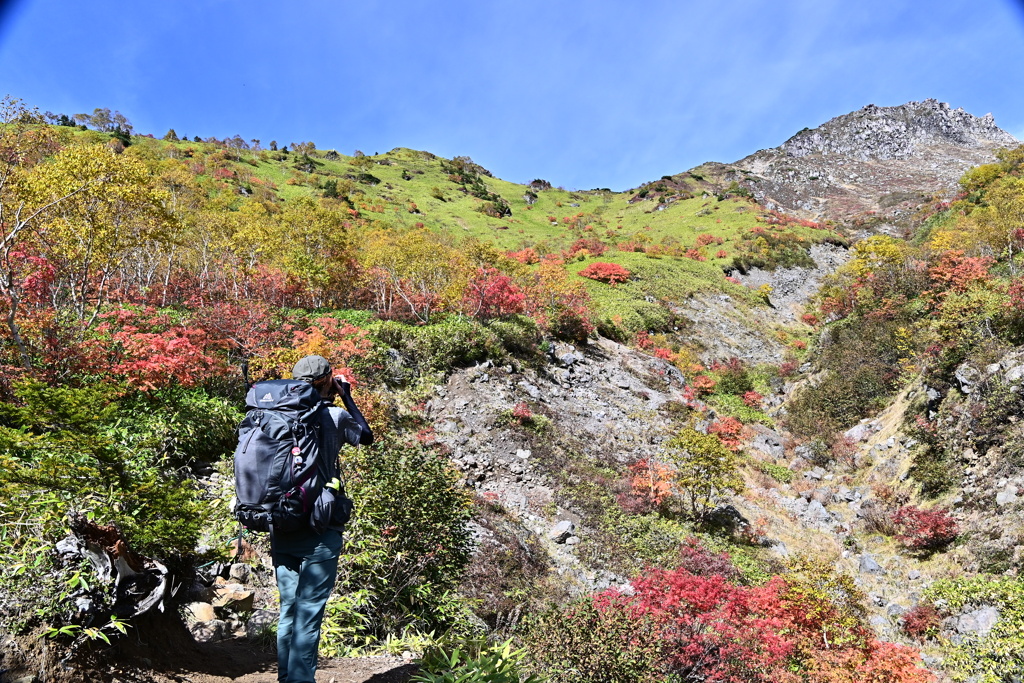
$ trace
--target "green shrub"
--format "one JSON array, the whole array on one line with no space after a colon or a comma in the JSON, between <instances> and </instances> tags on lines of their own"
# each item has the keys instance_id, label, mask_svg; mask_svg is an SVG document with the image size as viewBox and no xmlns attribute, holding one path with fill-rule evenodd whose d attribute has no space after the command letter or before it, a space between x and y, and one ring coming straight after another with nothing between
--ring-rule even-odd
<instances>
[{"instance_id":1,"label":"green shrub","mask_svg":"<svg viewBox=\"0 0 1024 683\"><path fill-rule=\"evenodd\" d=\"M82 388L56 387L28 380L14 386L15 403L0 404L0 556L0 565L13 570L0 579L0 592L19 597L0 611L0 624L14 628L28 613L49 623L59 623L75 609L63 603L67 591L53 591L53 583L62 575L46 550L68 533L68 514L81 513L99 523L119 526L132 550L162 561L176 571L190 567L200 532L212 511L195 480L181 471L167 453L163 431L140 435L131 433L132 415L121 406L142 400L134 396L116 402L122 388L103 385ZM203 438L197 433L190 437L197 445Z\"/></svg>"},{"instance_id":2,"label":"green shrub","mask_svg":"<svg viewBox=\"0 0 1024 683\"><path fill-rule=\"evenodd\" d=\"M795 393L788 406L785 426L798 435L806 438L831 434L845 429L881 407L899 384L903 327L899 320L846 319L829 328L827 337L823 337L820 364L824 374L817 384L807 386Z\"/></svg>"},{"instance_id":3,"label":"green shrub","mask_svg":"<svg viewBox=\"0 0 1024 683\"><path fill-rule=\"evenodd\" d=\"M388 347L398 353L406 373L410 372L419 375L429 372L449 372L454 368L468 366L492 357L501 357L501 347L497 336L481 323L472 319L460 316L450 316L430 325L414 326L394 321L383 321L370 327L370 333L377 343Z\"/></svg>"},{"instance_id":4,"label":"green shrub","mask_svg":"<svg viewBox=\"0 0 1024 683\"><path fill-rule=\"evenodd\" d=\"M809 253L810 243L802 239L795 233L782 233L762 231L745 234L734 246L737 253L733 258L733 267L745 273L752 268L759 268L767 270L798 267L813 268L815 264ZM749 192L744 188L741 192Z\"/></svg>"},{"instance_id":5,"label":"green shrub","mask_svg":"<svg viewBox=\"0 0 1024 683\"><path fill-rule=\"evenodd\" d=\"M108 435L119 443L136 450L144 448L150 449L168 459L172 464L183 465L198 462L213 462L231 454L236 444L236 429L244 414L239 410L242 400L230 401L220 397L211 396L203 389L191 390L173 387L152 395L138 393L120 401L119 417L107 431Z\"/></svg>"},{"instance_id":6,"label":"green shrub","mask_svg":"<svg viewBox=\"0 0 1024 683\"><path fill-rule=\"evenodd\" d=\"M740 395L753 390L753 382L747 369L738 358L733 358L729 362L715 366L711 375L716 381L715 393Z\"/></svg>"},{"instance_id":7,"label":"green shrub","mask_svg":"<svg viewBox=\"0 0 1024 683\"><path fill-rule=\"evenodd\" d=\"M684 515L697 522L703 522L725 491L739 492L743 487L743 483L737 471L737 457L715 434L703 434L687 427L667 443L668 448L667 459L676 466L675 483L682 492L680 496Z\"/></svg>"},{"instance_id":8,"label":"green shrub","mask_svg":"<svg viewBox=\"0 0 1024 683\"><path fill-rule=\"evenodd\" d=\"M510 640L501 644L479 647L470 646L467 650L456 648L449 650L436 648L428 652L420 663L420 671L409 680L417 683L539 683L542 679L535 675L523 677L520 672L526 650L513 650Z\"/></svg>"},{"instance_id":9,"label":"green shrub","mask_svg":"<svg viewBox=\"0 0 1024 683\"><path fill-rule=\"evenodd\" d=\"M912 463L909 473L912 478L920 484L922 494L929 497L935 497L947 491L956 480L954 469L947 456L940 451L924 444L915 449L912 458Z\"/></svg>"},{"instance_id":10,"label":"green shrub","mask_svg":"<svg viewBox=\"0 0 1024 683\"><path fill-rule=\"evenodd\" d=\"M132 441L127 439L127 424L120 404L114 400L121 389L104 385L84 388L53 387L28 380L13 389L19 404L0 404L0 484L5 494L0 505L0 520L7 515L22 516L19 500L54 494L62 501L33 521L43 538L54 540L65 533L64 516L70 511L88 512L100 523L118 523L135 551L165 559L191 555L205 516L196 485L170 462L164 449L154 441Z\"/></svg>"},{"instance_id":11,"label":"green shrub","mask_svg":"<svg viewBox=\"0 0 1024 683\"><path fill-rule=\"evenodd\" d=\"M847 428L880 406L880 402L888 392L888 386L876 367L851 368L847 373L830 371L815 385L809 385L797 391L789 403L784 421L786 427L799 436L808 438L824 434L833 434Z\"/></svg>"},{"instance_id":12,"label":"green shrub","mask_svg":"<svg viewBox=\"0 0 1024 683\"><path fill-rule=\"evenodd\" d=\"M762 424L769 427L774 427L774 420L762 411L746 405L741 396L733 394L720 394L716 393L707 397L706 401L720 416L735 417L745 424Z\"/></svg>"},{"instance_id":13,"label":"green shrub","mask_svg":"<svg viewBox=\"0 0 1024 683\"><path fill-rule=\"evenodd\" d=\"M338 626L336 632L354 646L411 630L440 633L452 629L468 631L466 607L455 592L469 560L470 535L467 523L471 515L471 497L445 454L394 440L383 440L371 448L345 449L342 466L349 492L356 504L354 518L345 532L347 554L341 561L336 598L328 609L329 621ZM326 652L341 646L327 631L321 647Z\"/></svg>"},{"instance_id":14,"label":"green shrub","mask_svg":"<svg viewBox=\"0 0 1024 683\"><path fill-rule=\"evenodd\" d=\"M541 333L536 321L526 316L515 315L501 319L495 319L486 323L487 329L493 333L502 347L514 356L530 359L536 358L539 353L539 346L541 339Z\"/></svg>"},{"instance_id":15,"label":"green shrub","mask_svg":"<svg viewBox=\"0 0 1024 683\"><path fill-rule=\"evenodd\" d=\"M662 658L659 629L653 620L639 616L635 618L622 609L600 610L591 598L586 597L566 607L556 607L536 618L530 626L525 639L532 671L546 676L551 683L577 683L584 680L605 683L660 683L666 679L660 668Z\"/></svg>"},{"instance_id":16,"label":"green shrub","mask_svg":"<svg viewBox=\"0 0 1024 683\"><path fill-rule=\"evenodd\" d=\"M793 471L787 467L764 461L755 461L754 466L760 471L778 482L788 484L792 482L794 475Z\"/></svg>"},{"instance_id":17,"label":"green shrub","mask_svg":"<svg viewBox=\"0 0 1024 683\"><path fill-rule=\"evenodd\" d=\"M972 680L981 683L999 683L1015 679L1024 666L1024 584L1016 577L973 576L975 577L938 580L924 592L924 598L942 606L944 612L954 614L983 606L992 606L998 609L999 617L989 634L983 637L973 634L965 634L959 644L949 643L944 666L956 681Z\"/></svg>"},{"instance_id":18,"label":"green shrub","mask_svg":"<svg viewBox=\"0 0 1024 683\"><path fill-rule=\"evenodd\" d=\"M495 420L495 425L501 427L520 427L541 436L551 428L551 419L545 416L533 413L524 401L511 408L499 411Z\"/></svg>"}]
</instances>

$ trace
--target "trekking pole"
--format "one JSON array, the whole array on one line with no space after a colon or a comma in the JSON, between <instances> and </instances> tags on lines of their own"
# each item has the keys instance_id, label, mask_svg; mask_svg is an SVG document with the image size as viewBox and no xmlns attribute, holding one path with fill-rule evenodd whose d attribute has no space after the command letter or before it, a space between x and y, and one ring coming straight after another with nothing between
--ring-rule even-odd
<instances>
[{"instance_id":1,"label":"trekking pole","mask_svg":"<svg viewBox=\"0 0 1024 683\"><path fill-rule=\"evenodd\" d=\"M248 367L248 359L246 358L241 361L241 369L245 386L245 391L248 392L252 385L249 380Z\"/></svg>"}]
</instances>

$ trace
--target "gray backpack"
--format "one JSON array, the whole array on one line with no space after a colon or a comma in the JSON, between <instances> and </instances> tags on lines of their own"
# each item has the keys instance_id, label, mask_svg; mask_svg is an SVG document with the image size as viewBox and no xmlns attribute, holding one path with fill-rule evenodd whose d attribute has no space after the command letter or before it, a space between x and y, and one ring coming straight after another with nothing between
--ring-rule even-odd
<instances>
[{"instance_id":1,"label":"gray backpack","mask_svg":"<svg viewBox=\"0 0 1024 683\"><path fill-rule=\"evenodd\" d=\"M325 406L318 392L308 383L295 380L272 380L254 384L246 396L247 414L238 428L239 440L234 457L236 503L233 516L246 528L253 531L293 531L308 526L322 532L324 525L311 520L311 514L323 498L329 469L322 461L320 446L320 413Z\"/></svg>"}]
</instances>

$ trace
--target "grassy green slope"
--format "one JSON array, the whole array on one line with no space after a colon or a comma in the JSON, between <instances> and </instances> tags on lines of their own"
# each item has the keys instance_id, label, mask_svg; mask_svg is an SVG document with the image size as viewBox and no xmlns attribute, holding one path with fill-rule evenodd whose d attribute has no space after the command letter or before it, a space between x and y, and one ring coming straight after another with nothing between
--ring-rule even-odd
<instances>
[{"instance_id":1,"label":"grassy green slope","mask_svg":"<svg viewBox=\"0 0 1024 683\"><path fill-rule=\"evenodd\" d=\"M487 191L501 195L511 210L511 216L493 217L479 211L484 202L450 179L439 156L400 147L385 154L357 158L319 149L309 154L240 150L223 151L208 143L139 141L153 150L174 147L176 152L204 162L203 177L214 177L220 168L233 171L224 188L235 193L259 185L261 191L284 202L303 196L320 197L331 184L366 218L377 218L397 227L420 224L459 240L475 238L509 251L532 246L539 254L559 252L580 238L597 238L612 248L598 258L589 256L566 265L570 272L578 272L595 260L617 263L632 271L632 280L616 287L584 279L602 319L620 318L628 330L663 327L670 316L661 302L679 302L697 291L723 291L755 305L756 297L726 280L722 269L730 265L739 241L762 223L763 210L749 198L733 195L695 171L662 178L629 192L616 193L604 190L572 191L556 188L531 190L528 186L482 175ZM679 251L697 247L699 235L711 235L722 241L703 248L704 261L681 257ZM792 224L784 229L811 242L826 238L829 233ZM647 249L648 253L614 249L624 241ZM661 253L650 254L652 244L662 246Z\"/></svg>"}]
</instances>

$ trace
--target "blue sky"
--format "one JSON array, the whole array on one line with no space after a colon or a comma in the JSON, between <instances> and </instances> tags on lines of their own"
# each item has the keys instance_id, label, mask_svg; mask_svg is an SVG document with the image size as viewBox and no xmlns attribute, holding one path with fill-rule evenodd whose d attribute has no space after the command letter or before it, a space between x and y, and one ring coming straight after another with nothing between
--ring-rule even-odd
<instances>
[{"instance_id":1,"label":"blue sky","mask_svg":"<svg viewBox=\"0 0 1024 683\"><path fill-rule=\"evenodd\" d=\"M732 162L758 149L777 146L795 132L872 103L883 107L932 97L980 116L991 111L1001 127L1024 140L1024 8L1019 0L843 0L695 2L688 0L613 1L605 0L348 1L185 0L126 3L59 0L0 0L0 94L12 94L43 110L71 114L105 106L125 113L139 132L253 138L282 144L310 140L319 148L376 153L403 146L447 156L468 155L503 179L525 183L537 177L574 190L601 187L622 190L711 160Z\"/></svg>"}]
</instances>

